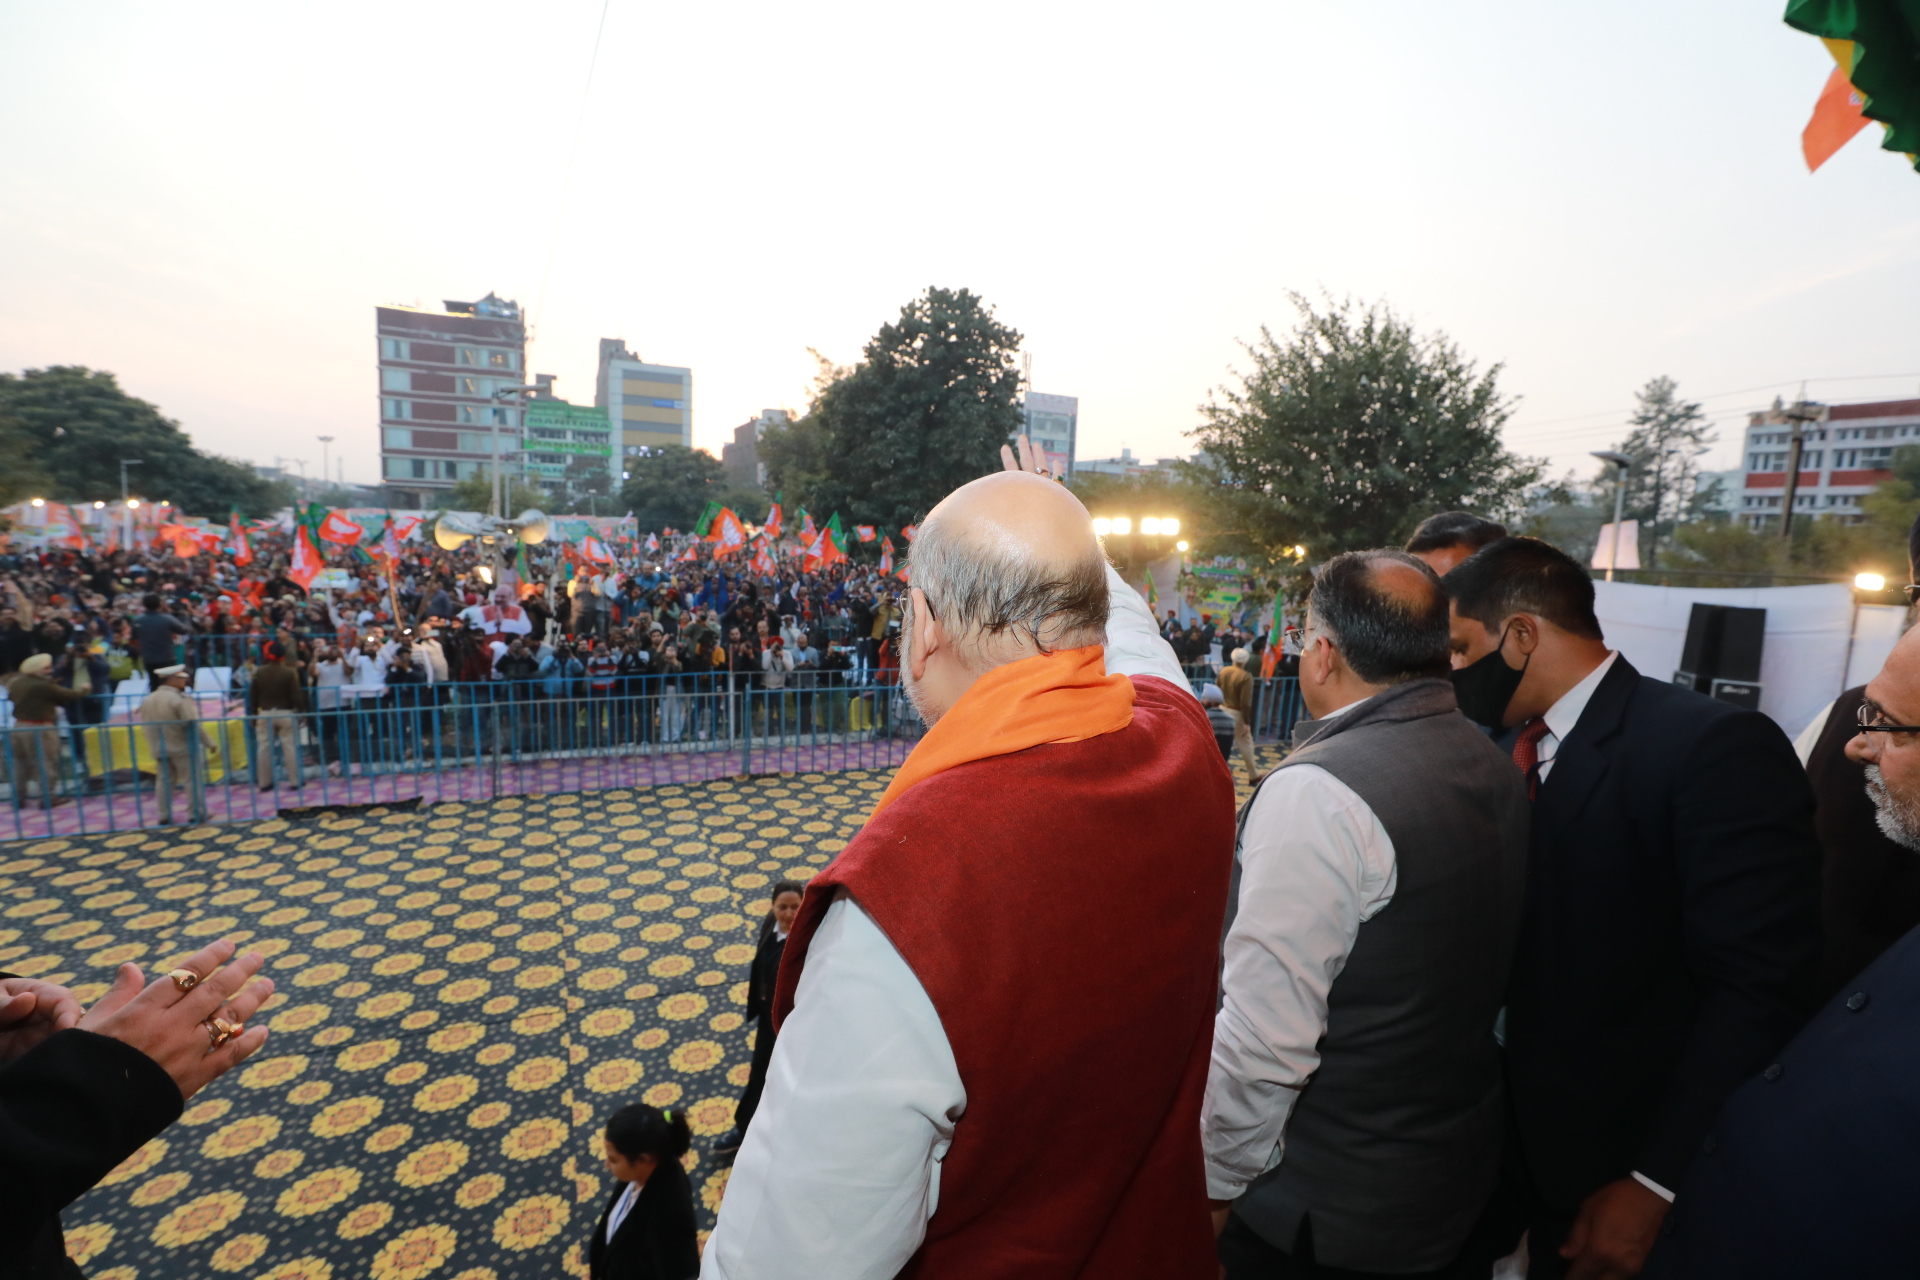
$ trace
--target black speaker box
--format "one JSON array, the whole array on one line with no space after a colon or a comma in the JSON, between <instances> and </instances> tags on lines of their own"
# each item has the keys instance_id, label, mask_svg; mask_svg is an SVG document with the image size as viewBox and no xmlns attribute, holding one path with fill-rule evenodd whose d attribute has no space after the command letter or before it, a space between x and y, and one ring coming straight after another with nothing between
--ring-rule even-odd
<instances>
[{"instance_id":1,"label":"black speaker box","mask_svg":"<svg viewBox=\"0 0 1920 1280\"><path fill-rule=\"evenodd\" d=\"M1767 610L1695 603L1692 607L1680 668L1674 674L1674 682L1743 706L1757 706L1766 614Z\"/></svg>"}]
</instances>

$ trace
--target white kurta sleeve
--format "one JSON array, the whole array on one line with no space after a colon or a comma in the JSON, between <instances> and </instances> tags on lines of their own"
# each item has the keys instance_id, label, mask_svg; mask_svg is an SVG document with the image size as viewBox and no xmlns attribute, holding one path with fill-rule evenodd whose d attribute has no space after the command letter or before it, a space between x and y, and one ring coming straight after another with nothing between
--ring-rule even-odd
<instances>
[{"instance_id":1,"label":"white kurta sleeve","mask_svg":"<svg viewBox=\"0 0 1920 1280\"><path fill-rule=\"evenodd\" d=\"M937 1204L940 1166L967 1098L935 1007L910 968L867 912L844 895L829 906L810 944L792 1010L775 1044L762 1100L737 1159L703 1261L702 1280L890 1280L916 1252Z\"/></svg>"},{"instance_id":2,"label":"white kurta sleeve","mask_svg":"<svg viewBox=\"0 0 1920 1280\"><path fill-rule=\"evenodd\" d=\"M1222 1005L1218 1012L1202 1118L1203 1151L1210 1199L1236 1199L1250 1182L1282 1159L1284 1126L1295 1100L1319 1064L1318 1046L1327 1026L1329 993L1354 945L1360 925L1390 902L1398 879L1392 843L1377 817L1358 795L1323 769L1305 763L1280 770L1256 796L1242 836L1239 907L1225 943Z\"/></svg>"},{"instance_id":3,"label":"white kurta sleeve","mask_svg":"<svg viewBox=\"0 0 1920 1280\"><path fill-rule=\"evenodd\" d=\"M1191 692L1191 685L1171 647L1161 635L1150 610L1138 591L1124 582L1115 569L1109 564L1106 570L1110 596L1110 610L1106 628L1105 667L1108 673L1159 676L1178 688Z\"/></svg>"}]
</instances>

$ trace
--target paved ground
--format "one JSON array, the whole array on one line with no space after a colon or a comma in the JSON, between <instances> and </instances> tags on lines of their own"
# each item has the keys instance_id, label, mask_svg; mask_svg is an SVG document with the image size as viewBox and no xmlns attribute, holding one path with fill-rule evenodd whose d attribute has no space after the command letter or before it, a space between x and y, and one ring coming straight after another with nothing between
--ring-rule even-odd
<instances>
[{"instance_id":1,"label":"paved ground","mask_svg":"<svg viewBox=\"0 0 1920 1280\"><path fill-rule=\"evenodd\" d=\"M280 988L266 1013L273 1033L260 1055L198 1096L184 1118L66 1212L70 1245L95 1280L234 1275L249 1280L484 1280L583 1272L580 1247L611 1187L599 1172L596 1135L607 1113L631 1099L687 1108L697 1138L688 1162L707 1228L727 1179L705 1151L729 1127L752 1047L741 1013L752 943L772 879L808 877L855 833L889 774L862 770L614 789L350 814L0 845L0 967L72 984L90 1000L126 959L156 969L224 934L265 953Z\"/></svg>"}]
</instances>

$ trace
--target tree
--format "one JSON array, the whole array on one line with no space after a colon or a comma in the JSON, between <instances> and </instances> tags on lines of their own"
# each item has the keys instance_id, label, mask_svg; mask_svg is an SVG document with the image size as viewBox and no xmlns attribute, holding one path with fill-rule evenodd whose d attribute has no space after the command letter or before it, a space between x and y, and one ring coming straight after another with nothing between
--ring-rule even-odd
<instances>
[{"instance_id":1,"label":"tree","mask_svg":"<svg viewBox=\"0 0 1920 1280\"><path fill-rule=\"evenodd\" d=\"M933 505L958 486L998 468L998 450L1021 425L1020 376L1014 360L1021 335L998 322L980 299L969 291L931 288L904 306L897 321L883 326L863 350L864 361L822 390L810 411L819 437L804 456L822 468L808 495L816 513L841 512L848 523L870 523L893 529L919 521Z\"/></svg>"},{"instance_id":2,"label":"tree","mask_svg":"<svg viewBox=\"0 0 1920 1280\"><path fill-rule=\"evenodd\" d=\"M55 498L66 501L118 500L120 493L120 459L139 458L143 465L131 473L146 496L171 502L185 512L224 520L234 507L254 517L266 515L293 500L290 487L262 479L247 465L199 452L177 423L162 416L155 406L124 393L111 373L74 366L56 366L17 375L0 374L0 418L11 418L23 425Z\"/></svg>"},{"instance_id":3,"label":"tree","mask_svg":"<svg viewBox=\"0 0 1920 1280\"><path fill-rule=\"evenodd\" d=\"M1214 497L1221 551L1260 552L1276 565L1292 559L1286 549L1303 544L1313 562L1344 550L1400 544L1424 516L1464 508L1499 520L1515 516L1542 468L1505 450L1499 437L1512 405L1497 387L1498 364L1480 374L1443 334L1420 335L1384 305L1328 301L1323 312L1297 292L1289 296L1301 319L1283 340L1263 326L1259 341L1244 346L1253 367L1201 405L1202 425L1193 432L1204 453L1188 470Z\"/></svg>"},{"instance_id":4,"label":"tree","mask_svg":"<svg viewBox=\"0 0 1920 1280\"><path fill-rule=\"evenodd\" d=\"M435 504L438 509L488 513L493 502L493 479L489 468L481 466L471 475L458 481L452 488L436 495ZM547 492L540 487L523 482L517 475L503 474L503 515L510 520L526 509L546 511L553 505Z\"/></svg>"},{"instance_id":5,"label":"tree","mask_svg":"<svg viewBox=\"0 0 1920 1280\"><path fill-rule=\"evenodd\" d=\"M783 500L796 509L819 505L817 496L828 472L829 443L824 426L812 409L834 383L853 374L855 366L837 366L814 348L808 349L818 366L810 391L808 412L784 424L772 425L763 432L756 446L758 459L765 468L767 490L785 495Z\"/></svg>"},{"instance_id":6,"label":"tree","mask_svg":"<svg viewBox=\"0 0 1920 1280\"><path fill-rule=\"evenodd\" d=\"M709 453L677 445L652 446L647 453L624 459L629 477L620 490L619 501L624 510L631 510L640 530L657 531L669 527L685 532L692 528L709 501L733 507L743 519L756 522L766 515L764 494L731 488L724 465Z\"/></svg>"},{"instance_id":7,"label":"tree","mask_svg":"<svg viewBox=\"0 0 1920 1280\"><path fill-rule=\"evenodd\" d=\"M602 515L611 513L613 487L605 459L588 455L570 455L559 488L559 495L567 510L578 511L583 507Z\"/></svg>"},{"instance_id":8,"label":"tree","mask_svg":"<svg viewBox=\"0 0 1920 1280\"><path fill-rule=\"evenodd\" d=\"M0 414L0 506L9 505L39 493L53 491L51 478L40 465L37 455L37 440L21 420Z\"/></svg>"},{"instance_id":9,"label":"tree","mask_svg":"<svg viewBox=\"0 0 1920 1280\"><path fill-rule=\"evenodd\" d=\"M1714 499L1713 491L1697 489L1698 461L1716 439L1698 403L1680 400L1675 380L1664 376L1652 378L1637 394L1638 406L1629 421L1632 429L1619 450L1634 460L1625 480L1624 516L1639 520L1647 568L1657 568L1661 541L1670 538L1677 526L1700 515Z\"/></svg>"}]
</instances>

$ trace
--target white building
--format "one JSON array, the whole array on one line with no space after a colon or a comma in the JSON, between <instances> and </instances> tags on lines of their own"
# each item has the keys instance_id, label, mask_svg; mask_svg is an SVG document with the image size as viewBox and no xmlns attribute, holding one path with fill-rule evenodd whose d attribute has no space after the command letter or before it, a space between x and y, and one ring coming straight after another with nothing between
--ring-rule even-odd
<instances>
[{"instance_id":1,"label":"white building","mask_svg":"<svg viewBox=\"0 0 1920 1280\"><path fill-rule=\"evenodd\" d=\"M1880 484L1892 478L1891 457L1901 445L1920 445L1920 399L1820 406L1821 418L1806 424L1794 503L1795 514L1857 523L1864 518L1862 500ZM1785 494L1792 424L1777 401L1774 409L1751 415L1745 439L1744 480L1736 513L1755 529L1780 516Z\"/></svg>"}]
</instances>

